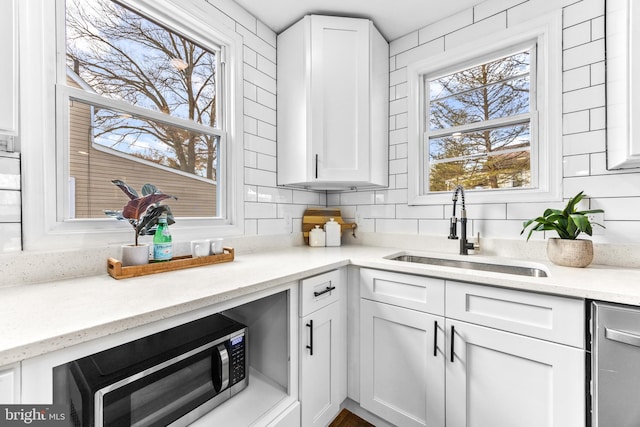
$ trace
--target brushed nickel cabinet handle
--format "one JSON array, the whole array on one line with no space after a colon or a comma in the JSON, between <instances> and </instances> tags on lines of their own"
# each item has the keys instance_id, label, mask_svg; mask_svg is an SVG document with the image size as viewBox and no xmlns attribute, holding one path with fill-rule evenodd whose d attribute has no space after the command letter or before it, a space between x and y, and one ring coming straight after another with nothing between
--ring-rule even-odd
<instances>
[{"instance_id":1,"label":"brushed nickel cabinet handle","mask_svg":"<svg viewBox=\"0 0 640 427\"><path fill-rule=\"evenodd\" d=\"M605 338L614 341L638 347L640 347L640 336L634 334L613 329L605 328Z\"/></svg>"}]
</instances>

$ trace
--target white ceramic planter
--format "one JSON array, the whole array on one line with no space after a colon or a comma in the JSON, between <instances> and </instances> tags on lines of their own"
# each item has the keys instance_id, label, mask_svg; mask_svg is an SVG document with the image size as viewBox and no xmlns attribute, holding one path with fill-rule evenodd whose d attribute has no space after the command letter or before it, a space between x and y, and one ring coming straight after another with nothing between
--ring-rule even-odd
<instances>
[{"instance_id":1,"label":"white ceramic planter","mask_svg":"<svg viewBox=\"0 0 640 427\"><path fill-rule=\"evenodd\" d=\"M138 246L134 245L122 245L122 265L125 266L143 265L149 263L149 249L148 244L139 244Z\"/></svg>"},{"instance_id":2,"label":"white ceramic planter","mask_svg":"<svg viewBox=\"0 0 640 427\"><path fill-rule=\"evenodd\" d=\"M547 244L547 256L552 262L558 265L572 267L587 267L593 260L593 245L591 240L575 239L576 240L555 238L549 238Z\"/></svg>"}]
</instances>

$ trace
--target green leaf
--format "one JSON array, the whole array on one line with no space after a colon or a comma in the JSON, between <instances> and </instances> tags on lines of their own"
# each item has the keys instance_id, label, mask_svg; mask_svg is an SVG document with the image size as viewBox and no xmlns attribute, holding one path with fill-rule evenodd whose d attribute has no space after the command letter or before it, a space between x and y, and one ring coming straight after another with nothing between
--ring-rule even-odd
<instances>
[{"instance_id":1,"label":"green leaf","mask_svg":"<svg viewBox=\"0 0 640 427\"><path fill-rule=\"evenodd\" d=\"M138 198L139 196L136 190L132 187L127 184L123 181L119 180L115 179L117 180L112 180L112 183L119 187L131 200Z\"/></svg>"}]
</instances>

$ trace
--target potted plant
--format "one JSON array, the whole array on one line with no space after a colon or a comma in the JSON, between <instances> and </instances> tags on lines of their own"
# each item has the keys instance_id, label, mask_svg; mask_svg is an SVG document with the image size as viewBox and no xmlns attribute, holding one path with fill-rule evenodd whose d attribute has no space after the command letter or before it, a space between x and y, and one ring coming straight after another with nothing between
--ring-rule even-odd
<instances>
[{"instance_id":1,"label":"potted plant","mask_svg":"<svg viewBox=\"0 0 640 427\"><path fill-rule=\"evenodd\" d=\"M177 199L176 197L163 193L154 184L145 184L141 190L141 195L131 186L120 180L113 180L112 183L120 188L130 199L121 211L105 210L105 213L120 220L126 220L131 224L134 230L134 245L123 245L122 250L122 260L123 266L147 264L149 260L149 250L147 244L139 244L138 236L153 234L155 226L158 224L159 217L163 214L167 214L167 223L170 225L175 223L170 207L159 203L169 198Z\"/></svg>"},{"instance_id":2,"label":"potted plant","mask_svg":"<svg viewBox=\"0 0 640 427\"><path fill-rule=\"evenodd\" d=\"M528 227L531 227L527 236L527 242L534 231L556 231L560 238L549 238L547 244L547 255L552 262L559 265L575 267L586 267L593 261L593 245L591 240L577 239L581 232L591 236L593 231L588 215L595 213L604 213L602 209L578 211L576 206L585 196L583 190L576 195L570 199L563 210L553 209L546 209L542 216L527 221L523 223L522 235ZM593 224L604 228L602 224L593 223Z\"/></svg>"}]
</instances>

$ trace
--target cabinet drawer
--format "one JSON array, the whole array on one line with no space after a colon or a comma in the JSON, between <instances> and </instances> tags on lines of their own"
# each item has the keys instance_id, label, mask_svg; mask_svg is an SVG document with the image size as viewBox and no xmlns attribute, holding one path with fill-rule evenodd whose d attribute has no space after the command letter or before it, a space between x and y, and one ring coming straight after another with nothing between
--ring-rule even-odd
<instances>
[{"instance_id":1,"label":"cabinet drawer","mask_svg":"<svg viewBox=\"0 0 640 427\"><path fill-rule=\"evenodd\" d=\"M360 287L361 297L369 299L438 315L444 315L444 280L420 276L409 275L400 273L368 269L360 269Z\"/></svg>"},{"instance_id":2,"label":"cabinet drawer","mask_svg":"<svg viewBox=\"0 0 640 427\"><path fill-rule=\"evenodd\" d=\"M581 348L584 348L584 300L479 285L447 281L446 286L446 317L515 333Z\"/></svg>"},{"instance_id":3,"label":"cabinet drawer","mask_svg":"<svg viewBox=\"0 0 640 427\"><path fill-rule=\"evenodd\" d=\"M300 316L302 317L338 300L342 289L343 283L341 283L339 270L334 270L329 272L301 280L300 283Z\"/></svg>"}]
</instances>

